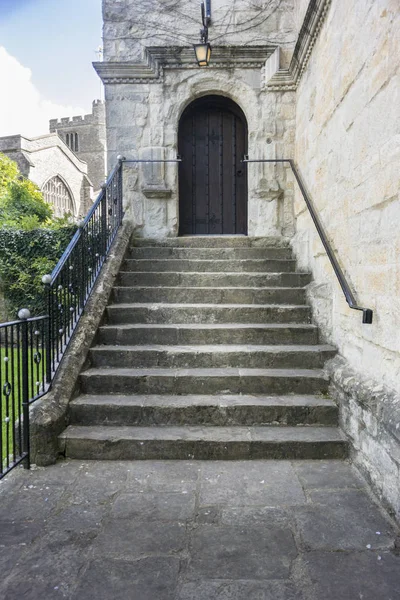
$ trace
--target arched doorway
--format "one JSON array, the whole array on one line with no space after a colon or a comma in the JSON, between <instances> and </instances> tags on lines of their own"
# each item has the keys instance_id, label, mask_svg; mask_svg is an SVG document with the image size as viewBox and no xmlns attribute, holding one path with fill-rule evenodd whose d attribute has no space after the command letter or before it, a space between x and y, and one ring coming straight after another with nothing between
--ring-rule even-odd
<instances>
[{"instance_id":1,"label":"arched doorway","mask_svg":"<svg viewBox=\"0 0 400 600\"><path fill-rule=\"evenodd\" d=\"M205 96L190 104L183 113L179 123L178 148L183 161L179 166L179 212L180 220L179 235L236 234L247 234L247 170L241 161L247 152L247 122L243 112L235 102L222 96Z\"/></svg>"}]
</instances>

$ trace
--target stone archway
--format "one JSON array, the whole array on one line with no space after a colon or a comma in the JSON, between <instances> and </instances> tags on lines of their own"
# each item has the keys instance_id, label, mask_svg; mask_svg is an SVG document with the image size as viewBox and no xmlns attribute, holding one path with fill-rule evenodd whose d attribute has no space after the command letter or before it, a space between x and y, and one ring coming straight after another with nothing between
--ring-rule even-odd
<instances>
[{"instance_id":1,"label":"stone archway","mask_svg":"<svg viewBox=\"0 0 400 600\"><path fill-rule=\"evenodd\" d=\"M184 111L179 122L178 149L182 159L179 170L179 234L205 235L212 234L247 234L247 172L241 161L247 152L248 137L246 117L240 107L230 99L219 95L208 95L193 101Z\"/></svg>"}]
</instances>

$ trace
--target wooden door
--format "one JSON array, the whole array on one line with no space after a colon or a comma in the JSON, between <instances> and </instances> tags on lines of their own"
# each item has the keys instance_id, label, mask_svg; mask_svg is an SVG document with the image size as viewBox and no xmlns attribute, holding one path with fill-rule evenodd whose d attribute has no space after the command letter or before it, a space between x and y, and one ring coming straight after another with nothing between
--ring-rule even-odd
<instances>
[{"instance_id":1,"label":"wooden door","mask_svg":"<svg viewBox=\"0 0 400 600\"><path fill-rule=\"evenodd\" d=\"M181 118L179 128L179 153L182 158L179 168L179 204L180 222L179 231L180 235L235 234L247 234L247 170L241 161L247 152L247 126L245 116L239 107L231 100L218 96L209 96L195 101L186 109Z\"/></svg>"}]
</instances>

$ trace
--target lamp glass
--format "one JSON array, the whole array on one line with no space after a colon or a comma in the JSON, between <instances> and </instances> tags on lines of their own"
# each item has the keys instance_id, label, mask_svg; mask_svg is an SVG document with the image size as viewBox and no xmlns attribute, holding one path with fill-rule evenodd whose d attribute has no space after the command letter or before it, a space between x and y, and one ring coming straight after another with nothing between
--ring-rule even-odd
<instances>
[{"instance_id":1,"label":"lamp glass","mask_svg":"<svg viewBox=\"0 0 400 600\"><path fill-rule=\"evenodd\" d=\"M202 43L200 44L195 44L194 47L195 54L197 62L200 67L207 66L209 65L211 54L211 45L208 43Z\"/></svg>"}]
</instances>

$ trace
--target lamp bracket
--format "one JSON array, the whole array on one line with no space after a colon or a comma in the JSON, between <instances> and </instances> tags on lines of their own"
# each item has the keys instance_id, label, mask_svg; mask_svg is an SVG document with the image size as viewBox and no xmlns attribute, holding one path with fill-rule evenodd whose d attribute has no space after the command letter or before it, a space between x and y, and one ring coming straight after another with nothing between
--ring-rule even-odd
<instances>
[{"instance_id":1,"label":"lamp bracket","mask_svg":"<svg viewBox=\"0 0 400 600\"><path fill-rule=\"evenodd\" d=\"M209 26L211 23L211 0L206 0L201 3L201 11L203 27L205 28Z\"/></svg>"}]
</instances>

